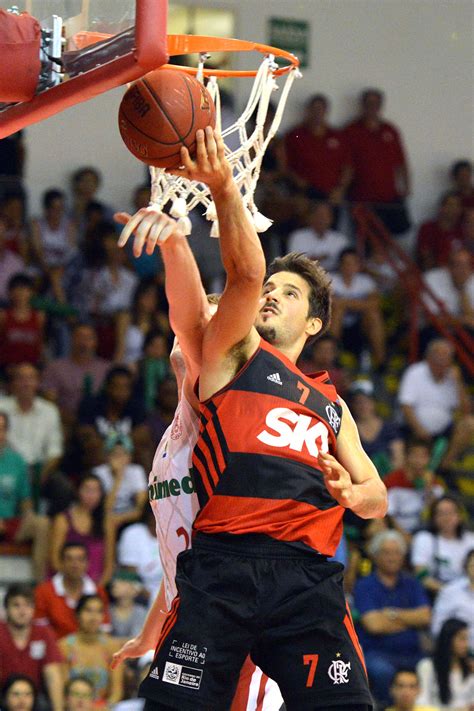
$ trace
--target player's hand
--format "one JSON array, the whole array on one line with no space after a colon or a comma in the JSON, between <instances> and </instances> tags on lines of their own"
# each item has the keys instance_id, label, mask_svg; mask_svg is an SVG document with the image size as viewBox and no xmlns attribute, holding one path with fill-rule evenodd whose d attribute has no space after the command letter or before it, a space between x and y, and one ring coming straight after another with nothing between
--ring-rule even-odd
<instances>
[{"instance_id":1,"label":"player's hand","mask_svg":"<svg viewBox=\"0 0 474 711\"><path fill-rule=\"evenodd\" d=\"M121 233L118 243L119 247L124 247L133 232L135 235L133 249L133 253L135 257L140 257L146 242L146 253L150 255L152 254L157 244L162 244L173 234L179 234L183 235L183 231L178 227L177 221L153 207L148 207L139 209L132 218L128 213L122 212L116 213L114 216L115 221L125 226Z\"/></svg>"},{"instance_id":2,"label":"player's hand","mask_svg":"<svg viewBox=\"0 0 474 711\"><path fill-rule=\"evenodd\" d=\"M121 663L127 659L131 659L138 658L150 651L149 645L145 644L139 634L138 636L127 641L117 652L113 654L112 660L110 665L112 670L113 669L117 668Z\"/></svg>"},{"instance_id":3,"label":"player's hand","mask_svg":"<svg viewBox=\"0 0 474 711\"><path fill-rule=\"evenodd\" d=\"M349 473L331 454L320 452L318 457L318 461L324 476L324 480L327 490L340 505L346 508L351 508L354 503L354 487Z\"/></svg>"},{"instance_id":4,"label":"player's hand","mask_svg":"<svg viewBox=\"0 0 474 711\"><path fill-rule=\"evenodd\" d=\"M196 158L192 159L186 147L181 148L182 167L166 171L172 175L207 184L213 193L225 187L233 181L231 166L225 156L225 146L222 136L210 126L204 130L200 129L196 133Z\"/></svg>"}]
</instances>

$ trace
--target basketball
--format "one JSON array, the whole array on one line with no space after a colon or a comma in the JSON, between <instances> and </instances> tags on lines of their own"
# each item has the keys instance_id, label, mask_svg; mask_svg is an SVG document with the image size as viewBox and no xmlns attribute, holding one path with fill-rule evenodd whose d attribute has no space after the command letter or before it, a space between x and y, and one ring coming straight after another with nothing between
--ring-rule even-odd
<instances>
[{"instance_id":1,"label":"basketball","mask_svg":"<svg viewBox=\"0 0 474 711\"><path fill-rule=\"evenodd\" d=\"M193 157L196 145L195 135L198 129L204 129L208 126L215 127L215 107L209 92L196 78L181 71L170 69L159 69L149 73L134 83L126 92L121 102L119 110L119 128L122 139L132 154L146 164L161 168L176 168L181 164L180 149L184 145Z\"/></svg>"}]
</instances>

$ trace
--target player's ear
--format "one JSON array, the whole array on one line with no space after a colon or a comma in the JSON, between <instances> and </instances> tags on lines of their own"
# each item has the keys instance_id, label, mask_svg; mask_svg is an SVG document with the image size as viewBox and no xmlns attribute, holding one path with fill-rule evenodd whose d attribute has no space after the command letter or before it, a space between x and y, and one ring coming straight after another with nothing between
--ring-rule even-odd
<instances>
[{"instance_id":1,"label":"player's ear","mask_svg":"<svg viewBox=\"0 0 474 711\"><path fill-rule=\"evenodd\" d=\"M320 318L312 317L307 320L306 331L307 336L310 337L317 335L321 331L322 327L322 322Z\"/></svg>"}]
</instances>

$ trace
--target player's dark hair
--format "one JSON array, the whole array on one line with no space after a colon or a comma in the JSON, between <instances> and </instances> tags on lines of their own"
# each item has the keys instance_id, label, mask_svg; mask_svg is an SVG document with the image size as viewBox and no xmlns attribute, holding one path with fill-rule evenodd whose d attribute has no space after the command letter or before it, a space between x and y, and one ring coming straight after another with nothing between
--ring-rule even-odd
<instances>
[{"instance_id":1,"label":"player's dark hair","mask_svg":"<svg viewBox=\"0 0 474 711\"><path fill-rule=\"evenodd\" d=\"M67 542L61 547L60 554L60 560L64 560L65 554L67 551L73 548L79 548L83 550L87 558L89 557L88 552L87 546L85 544L78 542Z\"/></svg>"},{"instance_id":2,"label":"player's dark hair","mask_svg":"<svg viewBox=\"0 0 474 711\"><path fill-rule=\"evenodd\" d=\"M4 599L4 607L6 611L11 600L17 597L21 597L26 599L34 605L34 596L33 589L29 585L21 583L16 583L8 586Z\"/></svg>"},{"instance_id":3,"label":"player's dark hair","mask_svg":"<svg viewBox=\"0 0 474 711\"><path fill-rule=\"evenodd\" d=\"M78 618L83 609L89 601L94 600L99 600L104 608L104 602L99 594L86 594L88 595L83 595L78 599L77 605L75 609L75 614Z\"/></svg>"},{"instance_id":4,"label":"player's dark hair","mask_svg":"<svg viewBox=\"0 0 474 711\"><path fill-rule=\"evenodd\" d=\"M442 626L435 643L435 647L433 655L433 664L438 685L440 699L443 704L448 705L451 699L452 694L450 686L450 676L453 658L452 642L456 634L468 627L466 622L453 618L449 618ZM467 657L458 659L457 660L461 668L463 678L466 679L470 671Z\"/></svg>"},{"instance_id":5,"label":"player's dark hair","mask_svg":"<svg viewBox=\"0 0 474 711\"><path fill-rule=\"evenodd\" d=\"M308 318L315 317L320 319L322 323L321 331L317 335L317 337L321 336L328 328L330 324L332 299L331 281L329 276L326 271L322 268L317 260L313 260L301 253L292 252L283 257L277 258L272 261L267 270L265 277L265 284L273 274L285 271L297 274L305 280L310 288Z\"/></svg>"},{"instance_id":6,"label":"player's dark hair","mask_svg":"<svg viewBox=\"0 0 474 711\"><path fill-rule=\"evenodd\" d=\"M42 200L42 204L44 209L49 209L55 200L59 199L63 200L65 197L64 193L58 189L54 188L46 191L43 195Z\"/></svg>"},{"instance_id":7,"label":"player's dark hair","mask_svg":"<svg viewBox=\"0 0 474 711\"><path fill-rule=\"evenodd\" d=\"M450 172L452 179L456 179L461 171L461 170L468 169L472 172L472 163L466 159L462 159L455 162L452 166Z\"/></svg>"},{"instance_id":8,"label":"player's dark hair","mask_svg":"<svg viewBox=\"0 0 474 711\"><path fill-rule=\"evenodd\" d=\"M451 494L445 494L431 503L429 511L429 526L428 530L434 535L439 535L435 525L435 518L438 506L443 502L446 501L452 502L457 508L460 516L463 517L465 512L461 503L456 497ZM457 527L456 532L456 537L461 538L465 529L465 524L461 521Z\"/></svg>"},{"instance_id":9,"label":"player's dark hair","mask_svg":"<svg viewBox=\"0 0 474 711\"><path fill-rule=\"evenodd\" d=\"M73 678L69 678L65 685L64 690L65 697L69 694L72 687L76 682L80 682L86 684L89 688L92 693L94 692L94 686L90 679L84 676L74 676Z\"/></svg>"}]
</instances>

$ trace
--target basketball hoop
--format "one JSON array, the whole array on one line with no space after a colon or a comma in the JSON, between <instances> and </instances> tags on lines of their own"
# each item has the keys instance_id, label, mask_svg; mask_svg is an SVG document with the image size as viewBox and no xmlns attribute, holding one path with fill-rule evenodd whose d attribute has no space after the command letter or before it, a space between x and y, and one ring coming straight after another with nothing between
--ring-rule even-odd
<instances>
[{"instance_id":1,"label":"basketball hoop","mask_svg":"<svg viewBox=\"0 0 474 711\"><path fill-rule=\"evenodd\" d=\"M174 65L164 65L175 70L195 74L199 80L209 79L206 86L216 106L216 129L222 133L224 141L235 134L240 146L232 151L226 143L226 157L232 166L235 180L240 189L244 203L258 232L265 232L272 222L261 214L255 204L254 197L264 154L270 141L278 130L289 93L295 78L300 77L299 60L291 53L266 45L240 40L201 36L179 35L168 35L168 52L170 56L197 53L199 58L197 67L185 67ZM200 205L204 208L206 219L212 222L211 236L218 237L218 227L216 211L208 187L204 184L167 174L164 169L151 167L150 171L151 179L151 207L159 211L165 210L178 221L185 234L191 234L191 222L187 214ZM244 111L232 125L222 130L221 119L221 106L218 79L224 77L254 77L253 85ZM209 69L204 66L212 51L258 52L264 56L258 69L246 71ZM279 98L274 117L269 127L264 128L272 94L279 90ZM279 67L276 58L282 58L286 63ZM281 89L278 83L279 77L285 77ZM253 117L254 124L247 126Z\"/></svg>"}]
</instances>

